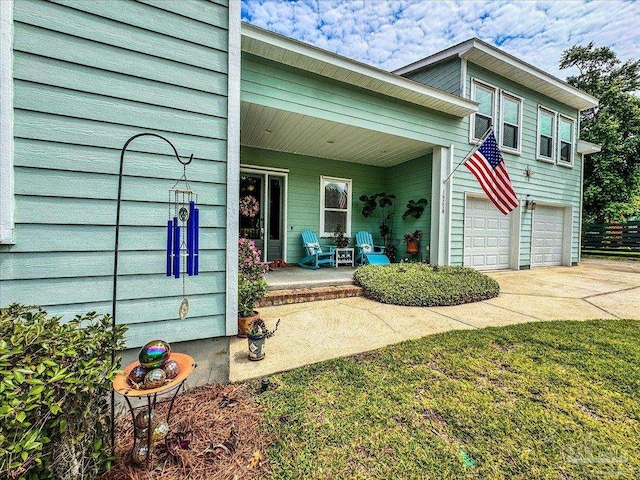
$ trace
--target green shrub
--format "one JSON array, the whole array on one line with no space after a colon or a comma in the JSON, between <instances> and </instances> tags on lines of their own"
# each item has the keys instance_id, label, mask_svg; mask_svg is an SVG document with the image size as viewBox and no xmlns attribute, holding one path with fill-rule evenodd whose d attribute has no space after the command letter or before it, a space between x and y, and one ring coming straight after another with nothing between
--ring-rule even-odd
<instances>
[{"instance_id":1,"label":"green shrub","mask_svg":"<svg viewBox=\"0 0 640 480\"><path fill-rule=\"evenodd\" d=\"M455 305L473 302L495 297L499 294L499 284L491 278L473 269L462 267L440 267L423 264L394 264L386 266L367 265L357 269L354 275L355 283L364 288L367 296L383 303L412 306L434 306Z\"/></svg>"},{"instance_id":2,"label":"green shrub","mask_svg":"<svg viewBox=\"0 0 640 480\"><path fill-rule=\"evenodd\" d=\"M50 317L40 308L14 304L0 311L0 478L17 479L69 479L92 478L108 466L110 451L110 399L111 382L119 367L119 359L112 363L112 351L123 350L125 326L118 326L114 336L109 315L98 317L94 311L62 324L59 317Z\"/></svg>"}]
</instances>

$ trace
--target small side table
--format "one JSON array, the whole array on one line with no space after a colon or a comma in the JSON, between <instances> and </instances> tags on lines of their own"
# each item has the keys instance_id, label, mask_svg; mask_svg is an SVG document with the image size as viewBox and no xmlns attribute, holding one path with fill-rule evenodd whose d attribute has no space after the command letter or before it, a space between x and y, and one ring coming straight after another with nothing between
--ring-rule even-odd
<instances>
[{"instance_id":1,"label":"small side table","mask_svg":"<svg viewBox=\"0 0 640 480\"><path fill-rule=\"evenodd\" d=\"M335 256L335 268L341 265L345 265L354 266L354 248L334 248Z\"/></svg>"},{"instance_id":2,"label":"small side table","mask_svg":"<svg viewBox=\"0 0 640 480\"><path fill-rule=\"evenodd\" d=\"M138 361L131 363L124 368L124 373L117 375L113 381L113 388L115 392L123 396L129 408L133 425L134 442L131 456L135 464L141 464L147 462L151 456L153 449L153 419L157 405L161 403L170 402L165 421L157 423L166 423L166 432L162 432L165 436L170 430L169 422L173 405L179 392L187 379L197 366L192 356L180 353L172 353L169 358L177 362L181 369L177 377L161 387L145 390L137 390L130 386L127 380L129 372L134 368L140 365ZM141 399L146 399L146 404L134 407L130 401L131 397ZM138 413L146 413L146 418L142 417L146 423L143 428L139 426L136 418ZM160 401L160 396L167 396Z\"/></svg>"}]
</instances>

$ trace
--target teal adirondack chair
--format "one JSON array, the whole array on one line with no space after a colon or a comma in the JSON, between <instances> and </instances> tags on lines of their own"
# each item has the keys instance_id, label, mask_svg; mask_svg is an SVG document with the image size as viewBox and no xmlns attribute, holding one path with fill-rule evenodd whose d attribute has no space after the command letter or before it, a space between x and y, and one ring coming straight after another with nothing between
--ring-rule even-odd
<instances>
[{"instance_id":1,"label":"teal adirondack chair","mask_svg":"<svg viewBox=\"0 0 640 480\"><path fill-rule=\"evenodd\" d=\"M334 246L320 245L317 237L315 233L309 230L304 230L302 233L302 239L306 254L306 256L298 262L298 265L303 268L312 269L317 269L321 266L326 266L335 267L334 250Z\"/></svg>"},{"instance_id":2,"label":"teal adirondack chair","mask_svg":"<svg viewBox=\"0 0 640 480\"><path fill-rule=\"evenodd\" d=\"M361 264L390 265L390 260L385 254L385 246L374 245L372 236L369 232L361 231L355 234L355 245L357 249L356 259L356 263Z\"/></svg>"}]
</instances>

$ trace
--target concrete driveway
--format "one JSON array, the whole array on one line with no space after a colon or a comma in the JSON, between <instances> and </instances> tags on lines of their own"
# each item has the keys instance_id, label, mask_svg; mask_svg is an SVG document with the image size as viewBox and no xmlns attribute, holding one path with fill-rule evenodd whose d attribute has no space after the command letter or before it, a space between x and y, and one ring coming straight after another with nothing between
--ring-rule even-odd
<instances>
[{"instance_id":1,"label":"concrete driveway","mask_svg":"<svg viewBox=\"0 0 640 480\"><path fill-rule=\"evenodd\" d=\"M562 319L582 320L598 318L627 318L640 320L640 262L588 260L575 267L542 268L522 271L502 271L489 274L500 283L501 291L499 297L481 302L449 307L408 307L383 304L360 297L260 308L261 315L270 327L274 326L277 319L282 319L278 333L266 343L266 358L259 362L247 361L247 339L231 339L230 352L230 382L259 377L329 359L368 351L405 340L450 330L479 328L529 322Z\"/></svg>"}]
</instances>

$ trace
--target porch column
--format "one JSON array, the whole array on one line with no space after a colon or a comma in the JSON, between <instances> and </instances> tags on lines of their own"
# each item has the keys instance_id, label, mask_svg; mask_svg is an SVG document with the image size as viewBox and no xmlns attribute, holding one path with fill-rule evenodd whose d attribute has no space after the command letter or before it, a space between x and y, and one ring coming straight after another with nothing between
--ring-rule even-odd
<instances>
[{"instance_id":1,"label":"porch column","mask_svg":"<svg viewBox=\"0 0 640 480\"><path fill-rule=\"evenodd\" d=\"M450 265L450 235L451 213L451 197L453 177L445 184L443 182L447 177L451 170L451 156L452 148L440 147L436 146L433 150L432 183L431 216L430 247L430 263L440 265Z\"/></svg>"}]
</instances>

